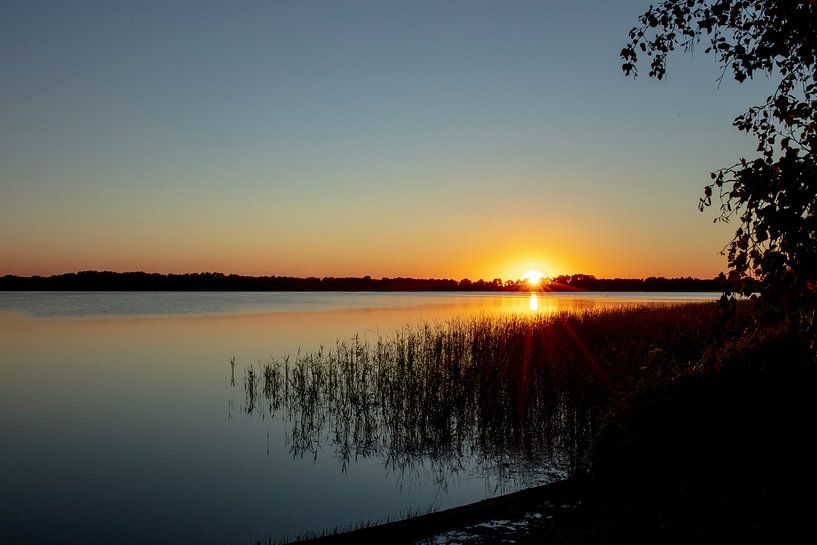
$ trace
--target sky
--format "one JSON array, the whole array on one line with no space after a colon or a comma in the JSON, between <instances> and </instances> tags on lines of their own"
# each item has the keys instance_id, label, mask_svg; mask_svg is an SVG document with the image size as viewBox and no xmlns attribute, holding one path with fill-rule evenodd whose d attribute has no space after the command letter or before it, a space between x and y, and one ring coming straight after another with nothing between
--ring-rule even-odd
<instances>
[{"instance_id":1,"label":"sky","mask_svg":"<svg viewBox=\"0 0 817 545\"><path fill-rule=\"evenodd\" d=\"M666 82L623 77L618 54L646 1L346 1L44 2L5 2L0 32L0 274L45 275L81 270L176 272L214 271L255 275L480 278L516 279L533 267L547 274L587 273L606 277L713 276L726 268L722 250L735 226L713 223L715 211L698 212L696 204L711 171L753 154L754 143L731 126L732 118L765 97L766 81L717 84L721 69L706 54L672 56Z\"/></svg>"}]
</instances>

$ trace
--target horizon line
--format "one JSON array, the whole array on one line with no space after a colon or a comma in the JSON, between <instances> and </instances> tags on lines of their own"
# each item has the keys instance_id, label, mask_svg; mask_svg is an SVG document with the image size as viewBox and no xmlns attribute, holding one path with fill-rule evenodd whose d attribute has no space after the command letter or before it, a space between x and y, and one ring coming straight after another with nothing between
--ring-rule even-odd
<instances>
[{"instance_id":1,"label":"horizon line","mask_svg":"<svg viewBox=\"0 0 817 545\"><path fill-rule=\"evenodd\" d=\"M507 278L495 277L490 279L463 277L459 279L452 276L446 277L416 276L383 276L377 277L370 275L355 276L349 275L336 276L332 275L319 276L315 275L300 276L281 274L268 274L256 275L232 273L227 273L220 271L194 271L181 273L173 272L166 273L141 270L117 271L106 269L101 270L93 269L81 269L81 270L50 274L36 274L24 275L11 273L0 275L0 278L38 279L44 279L91 274L120 275L140 275L169 277L180 276L215 276L229 278L258 279L272 279L319 280L329 279L348 280L369 280L373 281L388 280L447 281L461 282L466 281L491 283L498 282L524 282L523 278ZM650 275L633 277L617 276L600 276L590 273L565 273L554 275L545 275L544 279L551 280L562 278L597 280L669 280L720 280L726 275L722 272L711 277Z\"/></svg>"}]
</instances>

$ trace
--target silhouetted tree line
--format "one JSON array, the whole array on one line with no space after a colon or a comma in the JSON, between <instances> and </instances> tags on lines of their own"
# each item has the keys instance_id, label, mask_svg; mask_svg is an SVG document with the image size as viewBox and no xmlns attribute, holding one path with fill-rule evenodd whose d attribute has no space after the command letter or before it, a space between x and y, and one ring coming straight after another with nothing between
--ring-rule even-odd
<instances>
[{"instance_id":1,"label":"silhouetted tree line","mask_svg":"<svg viewBox=\"0 0 817 545\"><path fill-rule=\"evenodd\" d=\"M650 292L667 291L689 292L700 291L722 291L725 280L724 275L711 279L701 279L690 277L671 278L661 277L650 277L642 279L615 278L611 279L597 278L593 275L579 274L572 275L561 275L554 278L548 286L548 290L559 291L579 290L588 291L646 291Z\"/></svg>"},{"instance_id":2,"label":"silhouetted tree line","mask_svg":"<svg viewBox=\"0 0 817 545\"><path fill-rule=\"evenodd\" d=\"M334 277L243 276L234 274L212 273L167 274L136 272L83 271L46 277L38 276L25 277L8 275L0 278L0 290L105 291L529 291L531 287L524 281L481 280L427 279L408 278ZM643 279L605 279L585 274L559 275L541 289L549 291L722 291L724 276L712 279L651 277Z\"/></svg>"}]
</instances>

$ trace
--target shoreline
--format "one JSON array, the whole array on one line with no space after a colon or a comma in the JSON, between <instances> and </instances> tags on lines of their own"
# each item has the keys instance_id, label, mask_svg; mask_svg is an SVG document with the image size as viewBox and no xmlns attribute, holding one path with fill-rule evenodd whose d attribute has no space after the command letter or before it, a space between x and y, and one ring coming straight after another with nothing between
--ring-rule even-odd
<instances>
[{"instance_id":1,"label":"shoreline","mask_svg":"<svg viewBox=\"0 0 817 545\"><path fill-rule=\"evenodd\" d=\"M542 485L448 509L390 522L386 522L366 527L289 541L284 543L307 545L329 545L351 543L382 542L395 543L415 543L419 540L431 538L436 535L486 521L510 515L517 516L528 509L539 508L544 504L561 505L574 503L579 499L582 488L575 479L566 479Z\"/></svg>"}]
</instances>

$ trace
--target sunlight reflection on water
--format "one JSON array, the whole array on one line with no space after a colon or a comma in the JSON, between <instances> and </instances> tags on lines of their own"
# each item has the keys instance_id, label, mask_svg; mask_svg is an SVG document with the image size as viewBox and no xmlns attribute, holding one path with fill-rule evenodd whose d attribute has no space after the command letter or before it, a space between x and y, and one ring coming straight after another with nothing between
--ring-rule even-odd
<instances>
[{"instance_id":1,"label":"sunlight reflection on water","mask_svg":"<svg viewBox=\"0 0 817 545\"><path fill-rule=\"evenodd\" d=\"M409 509L446 508L519 488L538 478L536 467L506 475L461 471L444 475L447 488L440 488L439 467L425 462L412 468L411 475L401 474L379 457L351 456L344 470L332 452L320 452L314 457L291 451L285 443L293 423L252 414L230 420L225 393L229 391L229 362L233 357L243 364L309 351L360 335L373 340L408 324L487 314L576 311L609 306L674 303L717 298L717 294L384 293L22 293L0 292L0 443L0 540L21 543L54 542L68 539L86 543L246 542L358 521L396 516Z\"/></svg>"}]
</instances>

